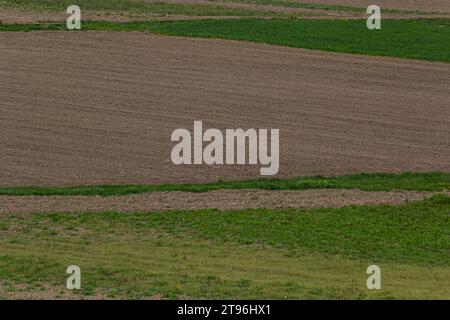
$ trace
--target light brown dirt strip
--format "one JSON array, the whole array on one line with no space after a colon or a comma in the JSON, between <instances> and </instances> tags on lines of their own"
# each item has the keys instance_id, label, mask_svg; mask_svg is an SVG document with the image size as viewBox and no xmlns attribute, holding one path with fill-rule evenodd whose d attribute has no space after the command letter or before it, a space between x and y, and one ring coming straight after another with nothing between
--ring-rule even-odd
<instances>
[{"instance_id":1,"label":"light brown dirt strip","mask_svg":"<svg viewBox=\"0 0 450 320\"><path fill-rule=\"evenodd\" d=\"M205 128L280 128L280 177L346 174L360 172L440 171L450 172L450 91L450 64L321 52L242 42L157 36L134 32L32 32L28 33L0 33L0 186L107 184L179 182L238 180L259 177L259 166L174 166L170 160L172 131L178 128L192 129L194 120L202 120Z\"/></svg>"},{"instance_id":2,"label":"light brown dirt strip","mask_svg":"<svg viewBox=\"0 0 450 320\"><path fill-rule=\"evenodd\" d=\"M337 190L329 189L327 190L283 191L244 190L220 190L203 193L173 192L159 192L144 194L106 197L86 196L32 196L20 197L0 196L0 214L29 214L43 212L68 212L73 213L110 211L121 212L148 212L172 210L197 210L211 208L216 208L222 210L234 210L254 208L280 209L295 208L332 208L353 205L369 205L389 204L396 205L425 199L437 193L425 192L395 191L389 192L367 192L356 190ZM450 192L441 192L449 195Z\"/></svg>"},{"instance_id":3,"label":"light brown dirt strip","mask_svg":"<svg viewBox=\"0 0 450 320\"><path fill-rule=\"evenodd\" d=\"M446 0L379 0L375 1L371 0L285 0L291 2L310 3L330 5L339 5L366 8L370 5L374 4L378 5L382 8L389 9L412 10L416 10L428 12L450 12L450 1Z\"/></svg>"}]
</instances>

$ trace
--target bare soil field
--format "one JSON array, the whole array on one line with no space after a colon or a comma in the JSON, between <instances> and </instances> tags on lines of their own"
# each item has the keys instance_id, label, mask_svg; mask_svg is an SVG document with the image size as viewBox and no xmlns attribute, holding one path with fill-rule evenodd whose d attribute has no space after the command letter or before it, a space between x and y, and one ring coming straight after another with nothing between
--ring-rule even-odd
<instances>
[{"instance_id":1,"label":"bare soil field","mask_svg":"<svg viewBox=\"0 0 450 320\"><path fill-rule=\"evenodd\" d=\"M79 33L58 32L0 33L0 155L0 186L196 182L227 180L240 180L259 176L259 166L174 166L170 159L172 131L178 128L192 129L194 120L202 120L205 128L280 128L280 177L319 175L337 175L361 172L450 171L450 91L450 64L320 52L241 42L156 36L142 33L87 32Z\"/></svg>"},{"instance_id":2,"label":"bare soil field","mask_svg":"<svg viewBox=\"0 0 450 320\"><path fill-rule=\"evenodd\" d=\"M246 190L219 190L206 193L172 192L159 192L135 195L104 197L82 196L30 196L20 197L0 196L0 216L8 214L59 213L67 213L104 212L108 211L133 213L138 212L151 212L173 210L198 210L212 208L223 210L234 210L263 208L271 209L308 208L336 208L351 205L379 205L383 204L398 205L413 201L423 200L437 194L432 192L393 191L389 192L366 192L358 190L332 190L278 191ZM438 192L442 194L450 194L450 192Z\"/></svg>"}]
</instances>

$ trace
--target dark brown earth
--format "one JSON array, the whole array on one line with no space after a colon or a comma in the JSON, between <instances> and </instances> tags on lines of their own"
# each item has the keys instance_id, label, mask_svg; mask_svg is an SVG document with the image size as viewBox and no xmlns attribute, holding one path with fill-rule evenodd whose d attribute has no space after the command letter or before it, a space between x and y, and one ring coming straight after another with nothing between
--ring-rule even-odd
<instances>
[{"instance_id":1,"label":"dark brown earth","mask_svg":"<svg viewBox=\"0 0 450 320\"><path fill-rule=\"evenodd\" d=\"M59 213L64 212L74 213L111 211L120 212L149 212L171 210L197 210L211 208L216 208L220 210L234 210L256 208L278 209L297 208L314 208L341 207L349 205L373 205L386 204L397 205L409 202L422 200L436 194L429 192L393 191L389 192L367 192L356 190L322 190L288 191L238 190L219 190L204 193L170 192L159 192L146 194L105 197L83 196L34 196L18 197L0 196L0 214L29 214L43 212ZM443 192L449 195L450 192Z\"/></svg>"},{"instance_id":2,"label":"dark brown earth","mask_svg":"<svg viewBox=\"0 0 450 320\"><path fill-rule=\"evenodd\" d=\"M241 42L156 36L135 32L126 33L100 32L30 32L30 33L0 33L0 155L0 186L146 183L239 180L259 176L259 166L174 166L170 159L172 131L178 128L192 129L194 120L202 120L205 128L280 128L281 159L280 176L336 175L360 172L438 171L450 172L450 64L330 53Z\"/></svg>"}]
</instances>

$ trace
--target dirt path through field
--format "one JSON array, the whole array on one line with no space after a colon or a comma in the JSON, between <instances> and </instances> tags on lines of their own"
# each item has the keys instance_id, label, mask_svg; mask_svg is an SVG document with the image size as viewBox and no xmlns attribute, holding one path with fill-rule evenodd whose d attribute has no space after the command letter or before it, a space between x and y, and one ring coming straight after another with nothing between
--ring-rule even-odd
<instances>
[{"instance_id":1,"label":"dirt path through field","mask_svg":"<svg viewBox=\"0 0 450 320\"><path fill-rule=\"evenodd\" d=\"M174 143L170 141L171 132L179 127L193 131L193 120L202 120L205 128L280 128L280 177L345 174L363 172L439 171L450 172L450 76L450 64L321 52L242 42L157 36L136 32L52 32L4 33L0 34L0 186L161 183L199 182L223 180L238 180L259 177L259 166L175 166L169 157Z\"/></svg>"},{"instance_id":2,"label":"dirt path through field","mask_svg":"<svg viewBox=\"0 0 450 320\"><path fill-rule=\"evenodd\" d=\"M341 207L351 205L370 205L388 204L397 205L412 201L422 200L437 193L427 192L393 191L389 192L367 192L356 190L330 190L280 191L248 190L220 190L203 193L173 192L159 192L144 194L121 196L102 197L92 196L32 196L20 197L0 196L0 214L29 214L43 212L69 212L73 213L80 212L101 212L105 211L126 212L147 212L171 210L195 210L211 208L216 208L222 210L235 210L251 208L285 209L290 208L312 208ZM450 195L450 191L444 193Z\"/></svg>"}]
</instances>

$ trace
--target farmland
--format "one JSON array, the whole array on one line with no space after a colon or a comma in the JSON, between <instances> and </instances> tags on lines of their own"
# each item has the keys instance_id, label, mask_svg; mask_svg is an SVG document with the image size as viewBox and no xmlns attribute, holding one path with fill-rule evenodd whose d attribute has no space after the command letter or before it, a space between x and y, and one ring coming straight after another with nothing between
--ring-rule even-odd
<instances>
[{"instance_id":1,"label":"farmland","mask_svg":"<svg viewBox=\"0 0 450 320\"><path fill-rule=\"evenodd\" d=\"M8 280L0 294L6 297L11 296L66 298L202 298L343 299L394 298L444 298L450 296L448 281L450 275L449 204L449 197L436 197L423 202L401 206L363 206L338 209L292 210L275 211L267 210L248 210L219 212L215 210L180 212L121 214L110 212L94 214L51 214L11 215L2 218L0 276ZM65 267L77 260L83 271L83 290L74 294L63 290L61 285L65 280ZM365 289L365 269L370 261L382 267L385 289L379 292Z\"/></svg>"},{"instance_id":2,"label":"farmland","mask_svg":"<svg viewBox=\"0 0 450 320\"><path fill-rule=\"evenodd\" d=\"M296 0L168 1L77 1L83 11L82 30L66 31L66 0L0 0L0 299L450 299L450 45L450 6L448 1L381 0L384 18L381 31L366 29L365 1ZM174 165L171 161L171 132L178 128L190 128L199 119L209 128L276 128L280 130L280 166L278 175L261 179L258 165ZM75 264L82 270L82 290L66 290L66 267ZM366 268L374 263L382 269L382 290L368 290Z\"/></svg>"},{"instance_id":3,"label":"farmland","mask_svg":"<svg viewBox=\"0 0 450 320\"><path fill-rule=\"evenodd\" d=\"M450 172L450 167L448 95L450 65L446 63L333 53L236 41L161 36L136 32L83 31L79 32L52 31L48 32L0 32L0 39L3 47L1 78L8 79L0 93L2 104L1 132L3 157L1 186L48 186L116 184L146 184L233 181L259 177L259 166L174 166L170 160L172 131L177 128L192 128L194 120L203 120L205 127L222 129L233 128L280 128L280 168L278 177L286 178L319 175L332 176L364 172Z\"/></svg>"}]
</instances>

